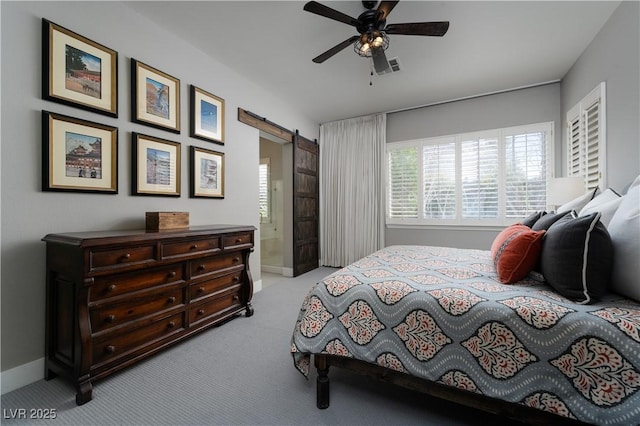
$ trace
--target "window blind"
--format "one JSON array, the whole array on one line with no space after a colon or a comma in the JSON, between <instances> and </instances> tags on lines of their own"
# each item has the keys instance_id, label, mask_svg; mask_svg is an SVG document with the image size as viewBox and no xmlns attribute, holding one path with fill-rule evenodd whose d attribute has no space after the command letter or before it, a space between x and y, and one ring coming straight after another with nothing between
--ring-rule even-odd
<instances>
[{"instance_id":1,"label":"window blind","mask_svg":"<svg viewBox=\"0 0 640 426\"><path fill-rule=\"evenodd\" d=\"M270 220L270 187L269 164L268 160L261 160L261 164L259 166L259 201L260 223L268 223Z\"/></svg>"},{"instance_id":2,"label":"window blind","mask_svg":"<svg viewBox=\"0 0 640 426\"><path fill-rule=\"evenodd\" d=\"M418 218L418 151L417 147L409 147L395 150L389 153L388 160L388 180L389 184L388 188L389 216L395 218Z\"/></svg>"},{"instance_id":3,"label":"window blind","mask_svg":"<svg viewBox=\"0 0 640 426\"><path fill-rule=\"evenodd\" d=\"M506 225L546 207L546 185L553 167L553 123L549 122L466 134L392 143L387 145L387 224L412 225Z\"/></svg>"},{"instance_id":4,"label":"window blind","mask_svg":"<svg viewBox=\"0 0 640 426\"><path fill-rule=\"evenodd\" d=\"M580 176L584 178L585 184L585 189L606 188L605 175L605 134L605 83L602 82L567 113L567 172L569 176Z\"/></svg>"}]
</instances>

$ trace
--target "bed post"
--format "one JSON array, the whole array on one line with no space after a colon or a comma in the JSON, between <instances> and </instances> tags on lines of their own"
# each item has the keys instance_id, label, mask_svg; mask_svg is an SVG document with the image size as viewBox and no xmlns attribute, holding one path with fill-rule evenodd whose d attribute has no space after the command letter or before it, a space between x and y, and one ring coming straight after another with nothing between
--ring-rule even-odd
<instances>
[{"instance_id":1,"label":"bed post","mask_svg":"<svg viewBox=\"0 0 640 426\"><path fill-rule=\"evenodd\" d=\"M325 409L329 407L330 395L330 386L328 374L329 368L329 363L326 355L318 354L314 354L314 360L318 375L317 378L317 402L316 404L318 409Z\"/></svg>"}]
</instances>

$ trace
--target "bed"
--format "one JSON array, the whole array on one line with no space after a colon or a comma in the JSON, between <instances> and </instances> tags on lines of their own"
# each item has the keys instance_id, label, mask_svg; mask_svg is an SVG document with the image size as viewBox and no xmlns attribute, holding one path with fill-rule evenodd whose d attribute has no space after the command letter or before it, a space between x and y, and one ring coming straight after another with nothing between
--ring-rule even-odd
<instances>
[{"instance_id":1,"label":"bed","mask_svg":"<svg viewBox=\"0 0 640 426\"><path fill-rule=\"evenodd\" d=\"M546 424L566 422L635 425L640 424L640 305L638 301L611 291L580 303L563 295L535 270L514 282L505 285L498 273L493 251L426 246L390 246L369 255L327 277L312 288L304 300L293 333L291 347L295 367L305 376L310 376L313 361L317 370L318 408L329 407L329 367L334 366L368 374L437 396L532 423ZM633 243L637 246L637 229L629 227Z\"/></svg>"}]
</instances>

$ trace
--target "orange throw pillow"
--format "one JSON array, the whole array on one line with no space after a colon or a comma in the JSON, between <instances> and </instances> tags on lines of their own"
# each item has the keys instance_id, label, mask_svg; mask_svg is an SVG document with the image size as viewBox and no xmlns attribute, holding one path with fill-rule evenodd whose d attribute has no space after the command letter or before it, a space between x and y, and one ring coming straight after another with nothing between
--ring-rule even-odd
<instances>
[{"instance_id":1,"label":"orange throw pillow","mask_svg":"<svg viewBox=\"0 0 640 426\"><path fill-rule=\"evenodd\" d=\"M537 263L541 253L543 237L546 231L532 231L529 227L519 224L514 224L501 231L492 244L491 253L495 268L500 282L508 284L513 283L522 279L528 275Z\"/></svg>"}]
</instances>

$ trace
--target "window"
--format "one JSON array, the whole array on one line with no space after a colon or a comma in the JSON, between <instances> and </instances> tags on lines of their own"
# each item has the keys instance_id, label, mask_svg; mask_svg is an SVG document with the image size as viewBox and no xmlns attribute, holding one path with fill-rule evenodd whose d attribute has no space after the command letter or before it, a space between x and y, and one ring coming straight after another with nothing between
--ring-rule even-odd
<instances>
[{"instance_id":1,"label":"window","mask_svg":"<svg viewBox=\"0 0 640 426\"><path fill-rule=\"evenodd\" d=\"M602 82L567 113L567 145L568 149L567 156L568 160L567 169L568 176L581 176L585 178L585 190L593 189L598 186L602 188L606 188L604 179L605 173L605 99L605 83Z\"/></svg>"},{"instance_id":2,"label":"window","mask_svg":"<svg viewBox=\"0 0 640 426\"><path fill-rule=\"evenodd\" d=\"M553 123L540 123L531 125L387 144L387 225L487 225L500 226L513 223L535 211L544 210L546 206L546 184L553 169Z\"/></svg>"},{"instance_id":3,"label":"window","mask_svg":"<svg viewBox=\"0 0 640 426\"><path fill-rule=\"evenodd\" d=\"M270 158L265 158L260 160L259 171L259 201L260 223L269 223L271 219L270 178Z\"/></svg>"}]
</instances>

